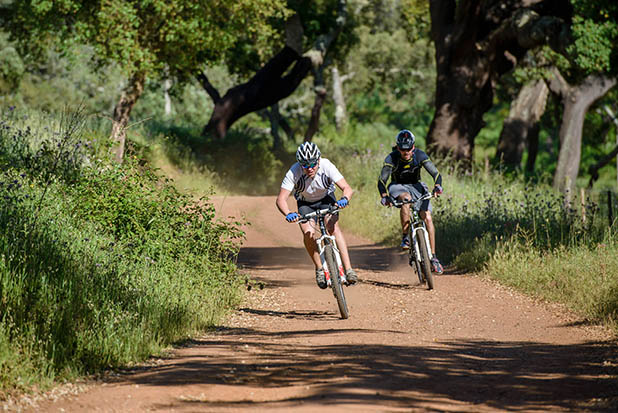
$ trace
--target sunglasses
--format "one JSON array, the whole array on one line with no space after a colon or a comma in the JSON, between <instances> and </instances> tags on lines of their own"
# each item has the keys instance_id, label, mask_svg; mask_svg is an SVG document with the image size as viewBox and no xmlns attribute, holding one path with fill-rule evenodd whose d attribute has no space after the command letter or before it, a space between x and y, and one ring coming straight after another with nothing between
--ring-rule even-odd
<instances>
[{"instance_id":1,"label":"sunglasses","mask_svg":"<svg viewBox=\"0 0 618 413\"><path fill-rule=\"evenodd\" d=\"M317 165L318 161L316 160L317 161L313 161L306 163L301 163L301 166L306 169L313 168Z\"/></svg>"},{"instance_id":2,"label":"sunglasses","mask_svg":"<svg viewBox=\"0 0 618 413\"><path fill-rule=\"evenodd\" d=\"M413 147L408 149L404 149L397 147L397 149L401 152L409 152L413 150Z\"/></svg>"}]
</instances>

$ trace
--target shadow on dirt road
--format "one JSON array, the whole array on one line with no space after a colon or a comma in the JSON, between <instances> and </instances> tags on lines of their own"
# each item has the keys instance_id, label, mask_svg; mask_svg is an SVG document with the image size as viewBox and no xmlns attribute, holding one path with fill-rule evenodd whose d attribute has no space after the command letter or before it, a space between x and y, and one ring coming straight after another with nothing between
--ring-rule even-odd
<instances>
[{"instance_id":1,"label":"shadow on dirt road","mask_svg":"<svg viewBox=\"0 0 618 413\"><path fill-rule=\"evenodd\" d=\"M439 343L437 347L423 346L356 345L352 346L283 344L278 340L293 336L301 339L316 335L365 334L384 333L385 331L340 328L320 330L271 332L248 329L224 329L218 332L215 340L196 340L189 343L192 347L228 349L238 349L236 353L215 360L211 357L195 357L189 360L170 360L166 366L143 373L131 380L136 384L154 386L214 385L224 383L234 386L254 386L264 388L279 388L311 385L312 392L275 401L222 400L218 404L210 400L203 402L206 408L227 407L269 409L281 405L311 403L366 406L366 403L413 408L427 402L448 399L471 405L482 403L487 407L503 411L525 411L544 410L550 405L554 409L566 411L589 400L616 395L615 382L610 377L616 373L616 366L600 365L612 348L606 344L597 343L564 346L525 342L497 342L478 340L457 340ZM296 317L297 313L259 315L270 317ZM605 407L587 404L588 411L604 411ZM303 314L319 320L324 314ZM199 409L200 401L187 402ZM596 377L588 375L590 371L596 371Z\"/></svg>"}]
</instances>

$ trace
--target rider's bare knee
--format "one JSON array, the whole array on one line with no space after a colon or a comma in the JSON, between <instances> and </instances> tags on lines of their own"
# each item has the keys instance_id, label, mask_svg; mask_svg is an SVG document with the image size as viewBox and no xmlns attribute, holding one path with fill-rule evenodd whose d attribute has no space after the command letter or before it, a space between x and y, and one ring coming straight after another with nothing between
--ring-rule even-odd
<instances>
[{"instance_id":1,"label":"rider's bare knee","mask_svg":"<svg viewBox=\"0 0 618 413\"><path fill-rule=\"evenodd\" d=\"M303 231L303 236L306 240L311 241L312 241L315 239L314 234L314 232L310 230L306 231Z\"/></svg>"}]
</instances>

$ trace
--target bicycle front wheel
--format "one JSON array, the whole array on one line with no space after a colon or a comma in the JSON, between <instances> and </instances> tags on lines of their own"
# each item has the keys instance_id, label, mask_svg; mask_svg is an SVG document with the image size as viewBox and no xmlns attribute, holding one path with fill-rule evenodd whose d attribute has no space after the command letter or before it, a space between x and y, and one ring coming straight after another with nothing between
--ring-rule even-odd
<instances>
[{"instance_id":1,"label":"bicycle front wheel","mask_svg":"<svg viewBox=\"0 0 618 413\"><path fill-rule=\"evenodd\" d=\"M434 288L434 281L429 258L428 250L425 237L421 235L417 237L419 247L421 263L421 269L423 272L425 280L426 280L428 289L430 290Z\"/></svg>"},{"instance_id":2,"label":"bicycle front wheel","mask_svg":"<svg viewBox=\"0 0 618 413\"><path fill-rule=\"evenodd\" d=\"M419 282L421 285L425 283L425 279L423 275L420 262L417 256L416 258L415 246L411 245L408 251L409 255L409 265L415 268L418 278ZM409 233L409 238L413 243L414 238L411 230Z\"/></svg>"},{"instance_id":3,"label":"bicycle front wheel","mask_svg":"<svg viewBox=\"0 0 618 413\"><path fill-rule=\"evenodd\" d=\"M329 270L331 281L331 287L337 302L342 319L347 319L349 316L347 305L339 273L335 252L332 245L326 245L324 253L327 265Z\"/></svg>"},{"instance_id":4,"label":"bicycle front wheel","mask_svg":"<svg viewBox=\"0 0 618 413\"><path fill-rule=\"evenodd\" d=\"M423 275L420 262L414 257L414 252L410 252L410 259L409 257L410 262L410 266L413 266L416 273L418 277L419 283L421 285L425 283L425 279Z\"/></svg>"}]
</instances>

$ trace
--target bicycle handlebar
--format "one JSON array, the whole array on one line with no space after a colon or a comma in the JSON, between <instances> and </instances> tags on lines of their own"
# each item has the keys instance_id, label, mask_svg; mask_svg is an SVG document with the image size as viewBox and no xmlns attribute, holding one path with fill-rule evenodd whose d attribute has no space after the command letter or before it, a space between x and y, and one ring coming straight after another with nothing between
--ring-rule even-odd
<instances>
[{"instance_id":1,"label":"bicycle handlebar","mask_svg":"<svg viewBox=\"0 0 618 413\"><path fill-rule=\"evenodd\" d=\"M412 200L399 200L391 198L391 202L394 207L401 208L403 205L408 204L414 204L414 208L417 209L417 205L418 203L420 209L420 203L424 202L423 201L431 199L435 195L432 193L427 193L423 195L418 199L416 201Z\"/></svg>"},{"instance_id":2,"label":"bicycle handlebar","mask_svg":"<svg viewBox=\"0 0 618 413\"><path fill-rule=\"evenodd\" d=\"M308 222L310 218L321 215L332 214L338 213L341 208L340 208L336 205L332 205L328 208L326 208L314 211L304 215L300 215L300 220L299 218L298 222L303 223Z\"/></svg>"}]
</instances>

